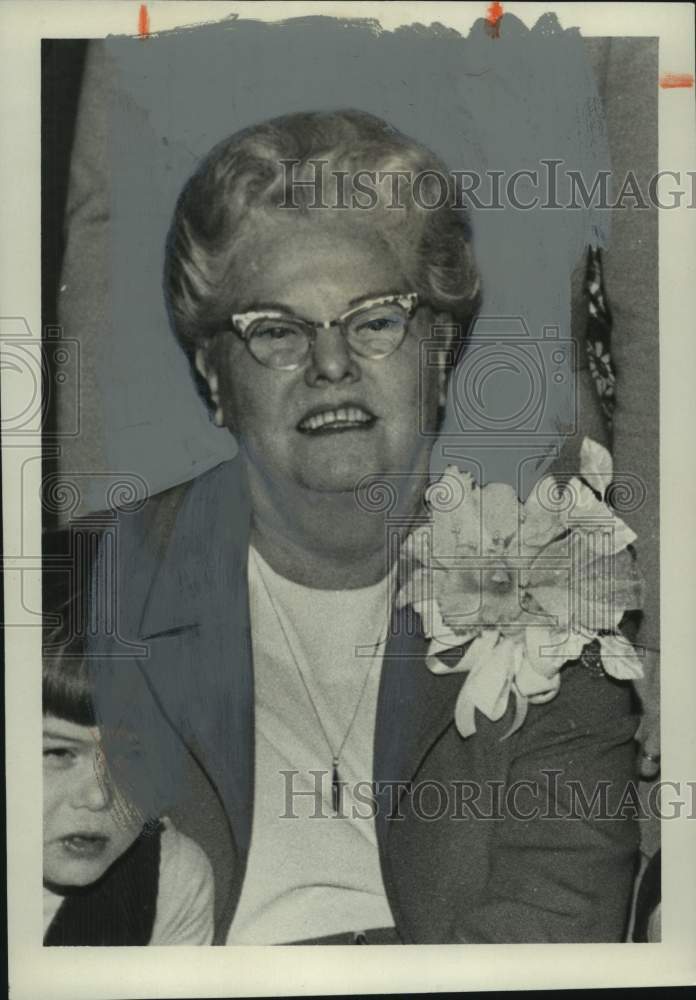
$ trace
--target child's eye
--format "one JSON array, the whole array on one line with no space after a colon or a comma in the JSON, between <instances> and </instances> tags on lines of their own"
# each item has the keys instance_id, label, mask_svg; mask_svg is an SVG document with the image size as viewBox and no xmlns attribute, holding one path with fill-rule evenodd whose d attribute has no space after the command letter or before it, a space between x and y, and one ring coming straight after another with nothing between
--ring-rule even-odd
<instances>
[{"instance_id":1,"label":"child's eye","mask_svg":"<svg viewBox=\"0 0 696 1000\"><path fill-rule=\"evenodd\" d=\"M44 762L54 769L58 769L70 767L74 762L76 758L76 752L70 748L60 747L54 747L50 748L44 748L43 753Z\"/></svg>"}]
</instances>

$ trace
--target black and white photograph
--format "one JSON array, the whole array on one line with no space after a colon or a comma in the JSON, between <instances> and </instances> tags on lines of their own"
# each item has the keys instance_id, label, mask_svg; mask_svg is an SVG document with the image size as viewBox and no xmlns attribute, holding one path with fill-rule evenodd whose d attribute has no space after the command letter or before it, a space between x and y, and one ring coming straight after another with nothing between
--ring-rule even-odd
<instances>
[{"instance_id":1,"label":"black and white photograph","mask_svg":"<svg viewBox=\"0 0 696 1000\"><path fill-rule=\"evenodd\" d=\"M73 996L63 971L79 960L84 995L215 996L694 983L688 950L693 862L696 773L689 727L696 705L688 627L693 585L693 427L694 102L693 10L685 5L611 4L158 3L38 4L33 18L10 2L0 11L29 53L33 98L7 97L17 134L32 137L13 152L16 196L6 178L2 317L4 617L7 663L8 885L16 996ZM384 946L448 946L439 975L430 949L384 950ZM11 250L19 219L32 231L26 254ZM341 946L373 945L357 964Z\"/></svg>"}]
</instances>

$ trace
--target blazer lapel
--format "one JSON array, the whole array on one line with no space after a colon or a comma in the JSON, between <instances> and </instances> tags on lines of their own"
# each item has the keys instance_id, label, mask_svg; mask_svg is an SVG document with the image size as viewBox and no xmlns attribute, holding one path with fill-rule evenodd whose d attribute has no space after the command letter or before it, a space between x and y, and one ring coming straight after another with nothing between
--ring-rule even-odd
<instances>
[{"instance_id":1,"label":"blazer lapel","mask_svg":"<svg viewBox=\"0 0 696 1000\"><path fill-rule=\"evenodd\" d=\"M376 821L378 838L383 845L388 830L387 821L390 811L398 801L430 746L452 721L456 698L463 682L462 674L434 675L426 668L425 659L428 643L420 628L420 619L411 615L405 607L394 612L392 632L387 643L381 677L376 718L374 753L374 778L376 785L377 813Z\"/></svg>"},{"instance_id":2,"label":"blazer lapel","mask_svg":"<svg viewBox=\"0 0 696 1000\"><path fill-rule=\"evenodd\" d=\"M162 706L215 785L233 825L237 846L246 852L250 841L253 798L254 750L254 686L247 576L250 508L240 460L223 463L192 483L178 510L164 555L155 576L142 615L139 638L151 651L143 666ZM460 674L435 676L425 667L426 639L406 609L395 610L382 667L375 728L373 777L377 785L377 830L380 841L386 837L389 806L396 798L388 786L393 782L408 784L429 747L453 719L454 705L463 680Z\"/></svg>"},{"instance_id":3,"label":"blazer lapel","mask_svg":"<svg viewBox=\"0 0 696 1000\"><path fill-rule=\"evenodd\" d=\"M237 846L246 854L250 840L254 775L253 674L247 582L247 565L250 512L241 461L223 463L191 484L177 511L164 552L146 602L139 630L139 638L150 650L143 667L163 709L215 785L233 827Z\"/></svg>"}]
</instances>

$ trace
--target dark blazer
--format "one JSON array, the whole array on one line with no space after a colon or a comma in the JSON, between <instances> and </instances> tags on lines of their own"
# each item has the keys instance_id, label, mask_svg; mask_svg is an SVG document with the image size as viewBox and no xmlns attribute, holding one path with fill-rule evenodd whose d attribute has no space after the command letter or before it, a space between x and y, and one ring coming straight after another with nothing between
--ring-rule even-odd
<instances>
[{"instance_id":1,"label":"dark blazer","mask_svg":"<svg viewBox=\"0 0 696 1000\"><path fill-rule=\"evenodd\" d=\"M374 779L378 783L376 827L383 878L398 933L404 943L620 941L623 937L638 845L637 824L627 809L623 818L582 814L580 792L590 804L596 792L613 811L634 777L636 715L632 714L632 688L578 662L564 667L559 695L545 705L531 706L523 728L504 741L513 709L496 725L478 714L476 735L464 741L455 730L452 712L464 675L434 676L424 666L425 638L409 628L405 614L395 613L380 680L374 750ZM100 543L90 596L97 626L89 641L99 720L105 730L137 729L149 765L130 772L131 792L174 816L177 824L206 850L215 869L218 925L216 941L223 942L239 899L251 835L254 763L254 688L247 585L249 502L238 460L221 464L193 481L153 497L137 512L120 514L116 531ZM108 601L100 603L99 589L106 588Z\"/></svg>"}]
</instances>

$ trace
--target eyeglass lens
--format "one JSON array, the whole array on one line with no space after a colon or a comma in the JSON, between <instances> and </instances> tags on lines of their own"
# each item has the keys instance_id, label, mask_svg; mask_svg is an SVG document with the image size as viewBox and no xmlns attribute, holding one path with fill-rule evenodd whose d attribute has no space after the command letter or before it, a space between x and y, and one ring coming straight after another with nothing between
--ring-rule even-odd
<instances>
[{"instance_id":1,"label":"eyeglass lens","mask_svg":"<svg viewBox=\"0 0 696 1000\"><path fill-rule=\"evenodd\" d=\"M409 313L397 304L379 304L352 314L342 325L344 335L351 350L360 356L375 360L386 357L399 347L406 333L409 320ZM273 368L286 369L295 367L304 361L309 351L314 335L314 329L312 325L293 318L259 317L249 328L247 339L251 353L263 364Z\"/></svg>"}]
</instances>

